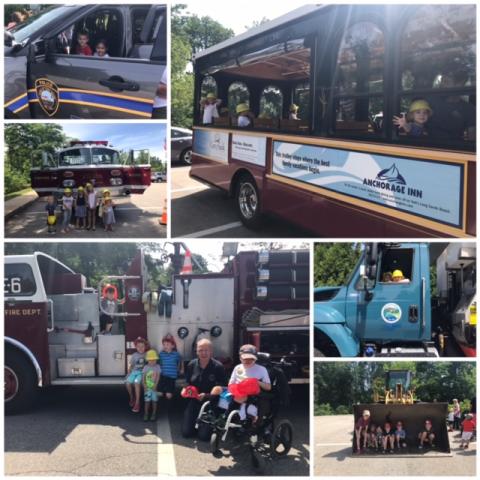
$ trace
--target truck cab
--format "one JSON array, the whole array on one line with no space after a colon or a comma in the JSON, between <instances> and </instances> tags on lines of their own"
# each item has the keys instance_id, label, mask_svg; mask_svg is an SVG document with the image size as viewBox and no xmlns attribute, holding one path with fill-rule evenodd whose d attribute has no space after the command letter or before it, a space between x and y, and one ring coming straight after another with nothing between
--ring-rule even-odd
<instances>
[{"instance_id":1,"label":"truck cab","mask_svg":"<svg viewBox=\"0 0 480 480\"><path fill-rule=\"evenodd\" d=\"M7 413L17 413L25 410L34 404L38 388L53 385L121 384L126 373L128 355L134 352L133 340L139 336L146 337L146 318L141 300L143 289L142 262L142 251L133 260L124 276L104 277L97 288L88 287L85 277L57 260L43 253L37 252L31 255L5 256L5 277L4 286L5 308L5 375L6 383L5 406ZM104 284L111 280L121 283L125 296L124 310L116 315L128 321L116 323L111 335L97 335L100 331L100 315L102 308L99 299Z\"/></svg>"},{"instance_id":2,"label":"truck cab","mask_svg":"<svg viewBox=\"0 0 480 480\"><path fill-rule=\"evenodd\" d=\"M432 337L432 324L430 304L430 269L428 245L421 243L401 243L397 244L367 244L361 257L345 285L337 287L318 288L314 290L314 315L316 348L329 354L333 352L342 356L356 356L362 354L369 356L382 352L397 355L436 355L434 347L430 344ZM400 281L391 281L391 274L400 271L404 278Z\"/></svg>"},{"instance_id":3,"label":"truck cab","mask_svg":"<svg viewBox=\"0 0 480 480\"><path fill-rule=\"evenodd\" d=\"M159 83L166 83L166 5L141 5L51 5L7 32L5 40L5 106L5 118L152 118L154 99ZM77 38L80 33L88 35L88 45L93 53L99 41L106 44L108 57L77 54Z\"/></svg>"}]
</instances>

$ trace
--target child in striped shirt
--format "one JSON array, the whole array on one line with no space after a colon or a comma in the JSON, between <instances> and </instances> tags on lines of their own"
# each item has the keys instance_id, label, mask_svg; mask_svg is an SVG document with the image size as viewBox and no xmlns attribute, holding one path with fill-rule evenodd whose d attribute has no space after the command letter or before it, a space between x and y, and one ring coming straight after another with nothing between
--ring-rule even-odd
<instances>
[{"instance_id":1,"label":"child in striped shirt","mask_svg":"<svg viewBox=\"0 0 480 480\"><path fill-rule=\"evenodd\" d=\"M161 397L165 396L168 401L172 399L175 389L175 383L179 373L183 375L183 365L181 357L177 350L175 341L172 335L169 334L162 338L162 342L163 350L159 352L159 361L161 368L161 372L160 381L158 389L159 394Z\"/></svg>"}]
</instances>

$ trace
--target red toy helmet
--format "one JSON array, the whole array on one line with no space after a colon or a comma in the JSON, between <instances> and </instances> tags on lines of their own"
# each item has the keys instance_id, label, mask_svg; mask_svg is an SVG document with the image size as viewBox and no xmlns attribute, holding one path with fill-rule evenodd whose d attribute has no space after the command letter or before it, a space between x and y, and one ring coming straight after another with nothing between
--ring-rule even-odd
<instances>
[{"instance_id":1,"label":"red toy helmet","mask_svg":"<svg viewBox=\"0 0 480 480\"><path fill-rule=\"evenodd\" d=\"M237 384L231 384L228 386L228 390L234 397L238 397L253 396L260 394L260 387L258 379L254 378L248 378Z\"/></svg>"},{"instance_id":2,"label":"red toy helmet","mask_svg":"<svg viewBox=\"0 0 480 480\"><path fill-rule=\"evenodd\" d=\"M106 298L106 295L108 291L113 290L114 298L116 301L118 298L118 291L116 286L111 284L107 284L103 287L102 292L102 298Z\"/></svg>"},{"instance_id":3,"label":"red toy helmet","mask_svg":"<svg viewBox=\"0 0 480 480\"><path fill-rule=\"evenodd\" d=\"M134 341L134 343L135 347L136 347L138 343L143 343L145 346L145 350L148 350L149 348L149 342L145 338L138 336Z\"/></svg>"},{"instance_id":4,"label":"red toy helmet","mask_svg":"<svg viewBox=\"0 0 480 480\"><path fill-rule=\"evenodd\" d=\"M199 397L199 393L197 387L190 385L183 389L181 395L183 398L198 399Z\"/></svg>"}]
</instances>

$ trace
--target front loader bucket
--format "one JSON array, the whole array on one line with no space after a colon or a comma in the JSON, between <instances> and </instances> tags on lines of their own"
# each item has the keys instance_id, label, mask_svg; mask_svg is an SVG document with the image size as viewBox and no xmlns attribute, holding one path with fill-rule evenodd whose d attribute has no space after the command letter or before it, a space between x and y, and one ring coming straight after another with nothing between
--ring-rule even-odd
<instances>
[{"instance_id":1,"label":"front loader bucket","mask_svg":"<svg viewBox=\"0 0 480 480\"><path fill-rule=\"evenodd\" d=\"M411 405L393 404L386 405L384 404L361 404L353 406L354 418L354 426L362 414L363 410L369 410L371 417L370 422L378 426L383 426L386 421L391 422L393 430L397 421L402 421L404 430L406 430L407 437L406 441L409 453L422 453L424 450L418 450L418 435L423 429L424 423L427 418L432 421L433 430L435 434L435 450L441 452L450 453L450 449L446 418L448 413L448 403L415 403ZM355 438L353 438L353 451L356 450Z\"/></svg>"}]
</instances>

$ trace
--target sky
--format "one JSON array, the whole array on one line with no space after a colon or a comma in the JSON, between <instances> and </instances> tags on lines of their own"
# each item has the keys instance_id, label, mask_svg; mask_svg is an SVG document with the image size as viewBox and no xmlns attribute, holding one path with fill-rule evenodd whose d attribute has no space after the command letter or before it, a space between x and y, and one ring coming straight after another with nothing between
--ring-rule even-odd
<instances>
[{"instance_id":1,"label":"sky","mask_svg":"<svg viewBox=\"0 0 480 480\"><path fill-rule=\"evenodd\" d=\"M108 140L115 148L127 151L131 149L137 150L144 149L149 149L151 155L156 156L163 160L165 159L165 154L164 147L165 143L166 129L164 124L134 123L116 123L112 124L96 123L60 123L66 135L83 141L88 140Z\"/></svg>"},{"instance_id":2,"label":"sky","mask_svg":"<svg viewBox=\"0 0 480 480\"><path fill-rule=\"evenodd\" d=\"M230 2L211 0L204 0L195 2L181 2L187 5L187 11L198 16L209 16L221 23L224 27L231 28L237 35L246 31L246 27L251 27L254 21L259 21L264 18L271 20L290 12L299 7L308 4L308 1L293 0L281 2L280 1L274 2L267 1L261 2Z\"/></svg>"}]
</instances>

